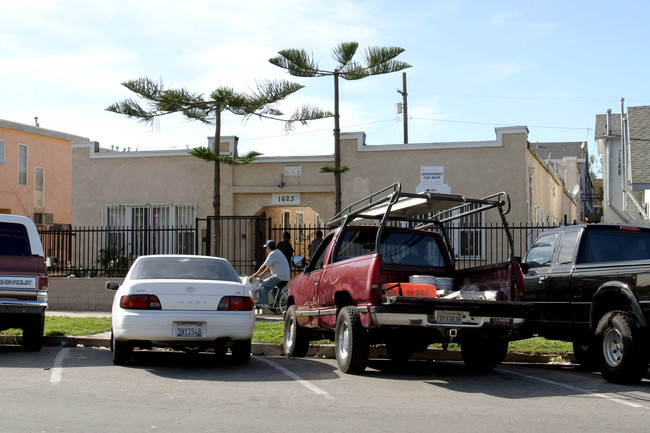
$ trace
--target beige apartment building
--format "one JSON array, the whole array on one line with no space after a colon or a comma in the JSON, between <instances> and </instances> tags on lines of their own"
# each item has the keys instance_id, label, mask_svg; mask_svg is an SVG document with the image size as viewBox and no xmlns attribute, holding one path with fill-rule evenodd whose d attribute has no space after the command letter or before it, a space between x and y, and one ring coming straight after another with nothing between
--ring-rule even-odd
<instances>
[{"instance_id":1,"label":"beige apartment building","mask_svg":"<svg viewBox=\"0 0 650 433\"><path fill-rule=\"evenodd\" d=\"M401 182L403 190L411 192L432 191L478 197L501 191L509 193L513 205L508 220L535 224L571 222L578 218L578 199L572 195L564 178L556 174L531 150L526 126L496 128L496 139L488 141L386 145L367 144L364 132L342 134L341 159L351 169L342 175L342 203L349 203L395 182ZM73 165L74 175L72 213L74 226L124 225L145 217L146 209L151 209L148 219L167 224L191 224L194 217L205 218L212 213L212 170L210 164L188 154L187 150L170 150L150 152L138 152L101 149L95 142L73 144ZM284 211L315 212L304 217L306 225L330 219L334 213L334 188L332 175L320 172L320 167L333 164L333 155L315 156L262 157L251 163L240 166L221 166L221 215L266 215L276 219ZM222 137L221 154L237 154L237 137ZM575 165L567 165L565 178L574 179ZM124 209L143 209L127 217ZM294 214L284 219L295 225Z\"/></svg>"},{"instance_id":2,"label":"beige apartment building","mask_svg":"<svg viewBox=\"0 0 650 433\"><path fill-rule=\"evenodd\" d=\"M551 167L537 156L528 140L528 129L524 126L496 128L494 139L485 141L386 145L369 145L363 132L342 134L341 161L351 169L342 175L342 201L344 205L360 199L395 182L400 182L404 191L413 192L432 191L474 197L484 197L497 192L505 192L510 196L512 207L507 219L514 224L558 224L564 221L572 222L580 217L579 199L569 190L580 176L573 172L579 169L576 164L568 164L560 170ZM73 144L72 226L101 226L119 229L108 242L112 249L128 252L129 257L147 253L168 252L169 247L178 252L191 252L196 244L189 230L187 235L148 234L145 240L134 239L129 229L156 229L169 226L195 228L196 218L204 219L212 214L212 164L189 155L188 150L171 150L148 152L100 148L95 142ZM323 165L333 165L333 155L309 156L262 157L251 163L240 166L221 166L221 216L264 216L281 229L271 233L279 242L283 228L294 228L320 226L335 214L333 174L319 172ZM234 262L259 261L260 248L249 234L257 229L249 225L232 232L222 227L221 241L231 253L220 253ZM237 155L238 137L221 137L220 152L225 155ZM468 252L458 254L460 258L483 258L484 245L473 245ZM312 237L295 232L294 240L304 253ZM214 228L199 229L204 243L214 235ZM499 222L487 219L460 223L479 225ZM474 236L484 242L485 235Z\"/></svg>"}]
</instances>

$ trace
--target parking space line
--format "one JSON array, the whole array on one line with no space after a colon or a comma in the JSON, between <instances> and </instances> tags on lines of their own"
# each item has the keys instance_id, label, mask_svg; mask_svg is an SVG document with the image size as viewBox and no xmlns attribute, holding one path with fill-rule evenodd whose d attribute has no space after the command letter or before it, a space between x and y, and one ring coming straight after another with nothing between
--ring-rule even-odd
<instances>
[{"instance_id":1,"label":"parking space line","mask_svg":"<svg viewBox=\"0 0 650 433\"><path fill-rule=\"evenodd\" d=\"M563 387L590 396L601 398L620 404L635 408L647 408L646 406L610 396L600 393L592 393L586 390L574 386L551 380L520 373L505 369L500 368L494 370L542 382L556 386Z\"/></svg>"},{"instance_id":2,"label":"parking space line","mask_svg":"<svg viewBox=\"0 0 650 433\"><path fill-rule=\"evenodd\" d=\"M296 374L273 361L266 359L262 357L255 357L256 360L262 361L275 368L287 376L296 381L300 384L313 392L326 398L331 400L335 400L335 398L331 396L327 392L316 386L310 382L302 378Z\"/></svg>"},{"instance_id":3,"label":"parking space line","mask_svg":"<svg viewBox=\"0 0 650 433\"><path fill-rule=\"evenodd\" d=\"M62 348L59 352L55 358L54 363L52 368L50 382L55 385L61 382L63 366L63 362L65 358L69 351L69 348Z\"/></svg>"}]
</instances>

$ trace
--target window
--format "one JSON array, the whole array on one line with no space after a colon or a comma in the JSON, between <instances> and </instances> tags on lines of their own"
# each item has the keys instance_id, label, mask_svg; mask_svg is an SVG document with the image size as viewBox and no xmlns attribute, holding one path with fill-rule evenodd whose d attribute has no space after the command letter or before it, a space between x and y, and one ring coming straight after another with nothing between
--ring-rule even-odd
<instances>
[{"instance_id":1,"label":"window","mask_svg":"<svg viewBox=\"0 0 650 433\"><path fill-rule=\"evenodd\" d=\"M540 236L526 255L525 262L531 267L549 266L552 262L554 247L557 235L554 233L550 233L545 235Z\"/></svg>"},{"instance_id":2,"label":"window","mask_svg":"<svg viewBox=\"0 0 650 433\"><path fill-rule=\"evenodd\" d=\"M0 165L4 165L4 141L2 140L0 140Z\"/></svg>"},{"instance_id":3,"label":"window","mask_svg":"<svg viewBox=\"0 0 650 433\"><path fill-rule=\"evenodd\" d=\"M305 216L304 212L296 212L296 226L298 229L297 237L294 241L302 243L305 241Z\"/></svg>"},{"instance_id":4,"label":"window","mask_svg":"<svg viewBox=\"0 0 650 433\"><path fill-rule=\"evenodd\" d=\"M26 227L20 224L0 222L0 255L5 256L29 256L32 254L30 241Z\"/></svg>"},{"instance_id":5,"label":"window","mask_svg":"<svg viewBox=\"0 0 650 433\"><path fill-rule=\"evenodd\" d=\"M383 232L381 243L381 251L383 255L383 260L385 264L396 264L402 266L406 266L445 267L445 261L442 253L433 235L427 235L409 232Z\"/></svg>"},{"instance_id":6,"label":"window","mask_svg":"<svg viewBox=\"0 0 650 433\"><path fill-rule=\"evenodd\" d=\"M128 257L149 254L193 254L195 239L194 232L196 209L196 204L110 204L104 206L105 224L108 228L106 249L113 256Z\"/></svg>"},{"instance_id":7,"label":"window","mask_svg":"<svg viewBox=\"0 0 650 433\"><path fill-rule=\"evenodd\" d=\"M477 213L468 215L451 221L450 233L451 241L454 247L456 258L463 259L484 259L485 244L484 235L484 227L483 229L484 218L483 211ZM469 211L475 209L478 205L468 205L463 208L463 212ZM459 211L454 211L453 215L458 214Z\"/></svg>"},{"instance_id":8,"label":"window","mask_svg":"<svg viewBox=\"0 0 650 433\"><path fill-rule=\"evenodd\" d=\"M34 193L34 204L35 208L44 208L44 168L35 168Z\"/></svg>"},{"instance_id":9,"label":"window","mask_svg":"<svg viewBox=\"0 0 650 433\"><path fill-rule=\"evenodd\" d=\"M335 261L340 261L371 253L375 250L377 227L370 228L372 229L358 230L347 230L344 234L339 249L336 253Z\"/></svg>"},{"instance_id":10,"label":"window","mask_svg":"<svg viewBox=\"0 0 650 433\"><path fill-rule=\"evenodd\" d=\"M558 259L558 264L571 264L573 261L574 252L577 238L578 236L578 231L570 231L565 233L561 244Z\"/></svg>"},{"instance_id":11,"label":"window","mask_svg":"<svg viewBox=\"0 0 650 433\"><path fill-rule=\"evenodd\" d=\"M28 150L27 145L19 145L18 171L18 184L22 186L26 186L27 184Z\"/></svg>"},{"instance_id":12,"label":"window","mask_svg":"<svg viewBox=\"0 0 650 433\"><path fill-rule=\"evenodd\" d=\"M282 214L282 225L283 229L286 229L290 227L291 225L290 218L291 214L290 211L284 211L283 209Z\"/></svg>"}]
</instances>

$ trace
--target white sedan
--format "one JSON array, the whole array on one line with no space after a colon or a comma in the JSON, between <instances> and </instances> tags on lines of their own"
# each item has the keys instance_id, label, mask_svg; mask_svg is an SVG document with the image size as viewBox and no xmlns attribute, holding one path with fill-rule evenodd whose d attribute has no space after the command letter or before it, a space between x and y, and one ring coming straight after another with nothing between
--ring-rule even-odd
<instances>
[{"instance_id":1,"label":"white sedan","mask_svg":"<svg viewBox=\"0 0 650 433\"><path fill-rule=\"evenodd\" d=\"M112 307L112 344L113 362L118 365L128 364L134 348L148 349L152 347L174 347L187 350L198 350L212 348L218 356L224 357L229 347L234 363L244 364L250 361L251 340L255 323L253 295L249 286L242 284L236 271L227 260L215 257L184 255L151 255L137 258L121 285L115 282L106 283L106 289L116 290Z\"/></svg>"}]
</instances>

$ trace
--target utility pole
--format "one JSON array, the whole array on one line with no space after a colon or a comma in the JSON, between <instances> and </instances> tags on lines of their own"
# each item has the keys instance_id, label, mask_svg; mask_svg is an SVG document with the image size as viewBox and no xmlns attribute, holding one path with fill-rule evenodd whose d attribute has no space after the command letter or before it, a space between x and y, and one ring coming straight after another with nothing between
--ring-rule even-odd
<instances>
[{"instance_id":1,"label":"utility pole","mask_svg":"<svg viewBox=\"0 0 650 433\"><path fill-rule=\"evenodd\" d=\"M403 98L403 112L404 134L404 144L408 144L408 122L407 99L407 93L406 74L404 71L402 77L402 82L403 86L402 90L397 90L397 92L401 94Z\"/></svg>"}]
</instances>

